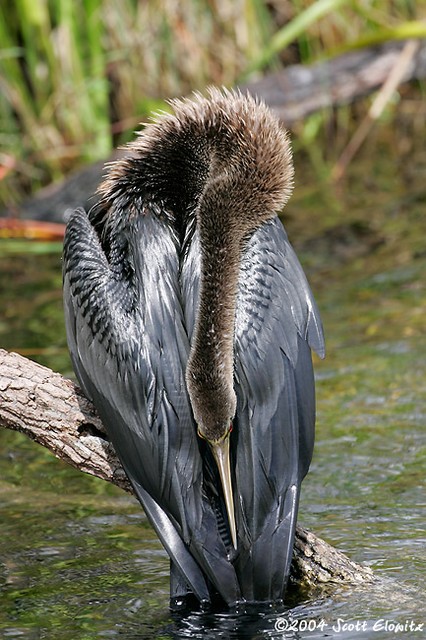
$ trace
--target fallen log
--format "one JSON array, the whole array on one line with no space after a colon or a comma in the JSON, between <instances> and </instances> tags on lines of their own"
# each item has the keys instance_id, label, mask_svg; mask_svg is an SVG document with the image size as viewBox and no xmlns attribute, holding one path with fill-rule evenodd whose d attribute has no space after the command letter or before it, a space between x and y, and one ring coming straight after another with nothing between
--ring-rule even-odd
<instances>
[{"instance_id":1,"label":"fallen log","mask_svg":"<svg viewBox=\"0 0 426 640\"><path fill-rule=\"evenodd\" d=\"M258 80L239 86L243 90L248 90L255 95L259 95L276 113L286 126L291 128L293 124L322 109L350 104L378 90L385 82L397 63L407 41L394 41L383 45L355 50L327 60L308 65L292 65L275 73L269 74ZM419 40L417 49L400 78L400 84L409 81L426 77L426 40Z\"/></svg>"},{"instance_id":2,"label":"fallen log","mask_svg":"<svg viewBox=\"0 0 426 640\"><path fill-rule=\"evenodd\" d=\"M58 458L72 465L77 469L108 481L129 492L133 491L94 407L76 384L47 368L17 354L0 349L0 427L19 431L48 449ZM333 584L342 585L358 585L376 582L372 570L354 562L311 532L298 525L296 535L291 574L291 582L296 587L311 589Z\"/></svg>"}]
</instances>

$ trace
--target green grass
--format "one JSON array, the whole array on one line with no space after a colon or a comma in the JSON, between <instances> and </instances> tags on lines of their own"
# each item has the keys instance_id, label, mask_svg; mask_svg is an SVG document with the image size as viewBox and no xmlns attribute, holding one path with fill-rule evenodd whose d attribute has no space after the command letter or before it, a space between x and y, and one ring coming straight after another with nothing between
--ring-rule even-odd
<instances>
[{"instance_id":1,"label":"green grass","mask_svg":"<svg viewBox=\"0 0 426 640\"><path fill-rule=\"evenodd\" d=\"M38 188L59 178L81 165L106 157L111 149L131 137L133 131L164 98L188 93L211 84L230 86L240 79L294 62L308 63L342 51L395 38L424 36L426 28L412 0L295 0L291 3L267 3L263 0L225 1L187 0L177 3L174 11L167 11L168 4L156 0L9 0L0 4L0 204L13 205ZM312 123L308 123L304 138L312 137Z\"/></svg>"}]
</instances>

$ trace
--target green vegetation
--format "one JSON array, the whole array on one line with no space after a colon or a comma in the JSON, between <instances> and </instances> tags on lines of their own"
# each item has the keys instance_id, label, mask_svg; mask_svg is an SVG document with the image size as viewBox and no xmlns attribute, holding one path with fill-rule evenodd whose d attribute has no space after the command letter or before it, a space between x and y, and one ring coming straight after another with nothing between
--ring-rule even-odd
<instances>
[{"instance_id":1,"label":"green vegetation","mask_svg":"<svg viewBox=\"0 0 426 640\"><path fill-rule=\"evenodd\" d=\"M154 109L162 107L164 98L204 88L207 84L230 85L254 71L262 71L295 62L311 62L340 50L400 37L425 35L426 28L411 0L327 0L283 2L259 0L230 1L186 0L180 3L128 0L7 0L0 5L0 202L12 205L41 186L61 177L81 164L104 158L113 147L129 138L133 129Z\"/></svg>"}]
</instances>

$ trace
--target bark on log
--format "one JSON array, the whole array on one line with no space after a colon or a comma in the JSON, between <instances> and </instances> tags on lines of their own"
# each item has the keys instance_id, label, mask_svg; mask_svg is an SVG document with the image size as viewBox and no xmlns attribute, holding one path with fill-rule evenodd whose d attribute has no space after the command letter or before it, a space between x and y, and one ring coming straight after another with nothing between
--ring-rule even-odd
<instances>
[{"instance_id":1,"label":"bark on log","mask_svg":"<svg viewBox=\"0 0 426 640\"><path fill-rule=\"evenodd\" d=\"M16 354L0 349L0 427L19 431L50 450L56 457L70 464L79 470L109 481L129 492L133 492L104 428L92 404L87 400L78 386L47 368ZM375 579L371 570L353 562L344 555L310 532L298 525L296 535L291 577L292 584L297 587L312 588L332 583L341 584L354 584L373 583Z\"/></svg>"},{"instance_id":2,"label":"bark on log","mask_svg":"<svg viewBox=\"0 0 426 640\"><path fill-rule=\"evenodd\" d=\"M349 52L335 58L310 65L293 65L275 73L269 74L255 82L251 82L240 86L243 90L248 89L251 93L259 95L277 114L289 129L296 122L321 109L350 104L380 88L384 83L395 66L407 41L399 41ZM401 79L401 83L426 77L426 41L421 40L417 50Z\"/></svg>"}]
</instances>

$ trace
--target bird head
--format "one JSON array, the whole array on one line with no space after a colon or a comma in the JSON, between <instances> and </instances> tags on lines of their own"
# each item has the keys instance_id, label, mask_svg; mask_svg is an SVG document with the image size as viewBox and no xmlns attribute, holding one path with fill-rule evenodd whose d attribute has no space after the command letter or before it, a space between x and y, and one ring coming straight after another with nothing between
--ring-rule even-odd
<instances>
[{"instance_id":1,"label":"bird head","mask_svg":"<svg viewBox=\"0 0 426 640\"><path fill-rule=\"evenodd\" d=\"M230 533L234 549L237 549L237 534L231 475L230 450L230 439L233 426L231 421L228 426L221 436L215 440L206 437L200 427L198 429L198 435L203 439L207 441L217 466L222 487L224 500L227 513Z\"/></svg>"}]
</instances>

